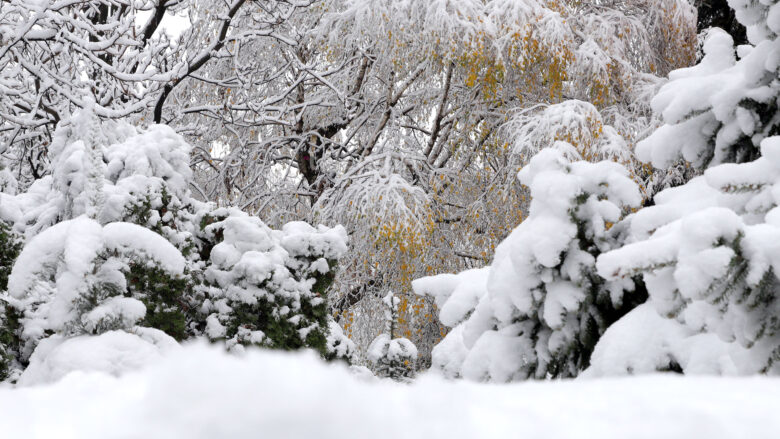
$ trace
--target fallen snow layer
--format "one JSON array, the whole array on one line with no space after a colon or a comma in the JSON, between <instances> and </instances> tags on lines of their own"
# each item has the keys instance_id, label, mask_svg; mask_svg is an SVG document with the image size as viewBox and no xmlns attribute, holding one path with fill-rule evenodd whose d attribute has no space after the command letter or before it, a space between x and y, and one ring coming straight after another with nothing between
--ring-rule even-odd
<instances>
[{"instance_id":1,"label":"fallen snow layer","mask_svg":"<svg viewBox=\"0 0 780 439\"><path fill-rule=\"evenodd\" d=\"M526 383L507 385L493 385L447 381L427 375L408 386L385 381L366 382L351 375L346 368L324 365L311 354L291 354L251 351L241 357L229 356L202 345L192 345L170 352L163 360L139 372L116 377L107 374L74 372L53 385L0 389L0 422L3 438L160 438L185 437L189 439L281 437L322 438L407 438L411 437L482 438L666 438L775 438L780 428L780 378L727 378L654 375L629 378Z\"/></svg>"}]
</instances>

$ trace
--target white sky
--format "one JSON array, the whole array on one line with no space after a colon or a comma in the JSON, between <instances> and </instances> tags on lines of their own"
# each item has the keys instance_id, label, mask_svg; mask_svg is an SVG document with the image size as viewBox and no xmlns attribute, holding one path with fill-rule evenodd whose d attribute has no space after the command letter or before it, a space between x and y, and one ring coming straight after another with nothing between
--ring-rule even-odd
<instances>
[{"instance_id":1,"label":"white sky","mask_svg":"<svg viewBox=\"0 0 780 439\"><path fill-rule=\"evenodd\" d=\"M162 22L155 33L155 34L159 34L159 32L164 31L173 39L175 39L185 30L190 26L189 18L186 13L180 12L175 15L167 11ZM146 11L142 12L139 12L136 18L136 23L138 27L143 26L151 15L153 11Z\"/></svg>"}]
</instances>

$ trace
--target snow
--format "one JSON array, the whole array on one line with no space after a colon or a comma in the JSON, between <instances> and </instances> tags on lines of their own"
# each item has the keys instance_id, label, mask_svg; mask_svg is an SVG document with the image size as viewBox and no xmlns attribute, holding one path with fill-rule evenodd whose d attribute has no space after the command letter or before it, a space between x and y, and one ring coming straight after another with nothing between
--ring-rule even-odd
<instances>
[{"instance_id":1,"label":"snow","mask_svg":"<svg viewBox=\"0 0 780 439\"><path fill-rule=\"evenodd\" d=\"M12 196L8 193L1 195L0 217L14 222L16 230L32 237L60 221L75 218L85 214L103 224L126 220L133 206L148 203L157 209L163 206L163 193L169 197L168 210L179 208L184 199L193 204L189 192L189 185L192 179L189 161L191 146L169 126L154 125L142 131L125 122L99 120L91 108L84 108L58 126L48 153L52 163L51 174L36 180L26 192ZM179 240L185 239L189 231L163 228L164 232ZM153 215L145 226L157 226L160 218Z\"/></svg>"},{"instance_id":2,"label":"snow","mask_svg":"<svg viewBox=\"0 0 780 439\"><path fill-rule=\"evenodd\" d=\"M146 306L140 301L136 299L127 297L115 296L107 299L86 314L83 318L86 328L89 332L93 332L98 328L101 323L107 319L117 319L121 321L123 327L129 327L142 319L146 314Z\"/></svg>"},{"instance_id":3,"label":"snow","mask_svg":"<svg viewBox=\"0 0 780 439\"><path fill-rule=\"evenodd\" d=\"M74 335L82 333L97 333L112 329L131 328L146 315L146 307L139 300L121 295L128 291L125 276L129 261L155 264L175 278L184 274L185 261L180 252L166 239L150 230L137 225L126 223L114 223L103 225L83 215L51 226L28 241L15 262L10 274L7 293L3 298L16 308L22 310L20 335L23 343L21 354L24 359L30 356L38 342L51 333Z\"/></svg>"},{"instance_id":4,"label":"snow","mask_svg":"<svg viewBox=\"0 0 780 439\"><path fill-rule=\"evenodd\" d=\"M369 346L367 354L369 362L376 364L384 359L389 362L402 362L406 359L417 359L417 347L405 338L390 339L390 334L379 334Z\"/></svg>"},{"instance_id":5,"label":"snow","mask_svg":"<svg viewBox=\"0 0 780 439\"><path fill-rule=\"evenodd\" d=\"M755 157L760 142L775 132L773 119L765 117L778 95L777 82L771 80L776 74L779 60L777 34L767 28L765 20L774 20L779 12L767 15L767 8L777 12L777 5L768 6L759 2L745 2L741 0L730 2L739 20L748 27L748 38L755 46L747 50L736 50L743 56L737 59L732 37L722 29L708 29L703 47L704 57L698 65L670 72L669 80L653 99L651 105L654 113L662 115L664 125L636 145L636 154L639 159L658 168L666 169L682 158L698 170L723 163L747 161Z\"/></svg>"},{"instance_id":6,"label":"snow","mask_svg":"<svg viewBox=\"0 0 780 439\"><path fill-rule=\"evenodd\" d=\"M179 274L183 272L185 264L184 258L176 248L162 236L154 233L143 227L129 223L118 222L108 224L102 228L106 249L121 251L134 251L142 253L158 262L166 272Z\"/></svg>"},{"instance_id":7,"label":"snow","mask_svg":"<svg viewBox=\"0 0 780 439\"><path fill-rule=\"evenodd\" d=\"M395 326L399 318L399 309L400 299L391 290L383 298L385 321L385 331L376 336L367 349L366 356L376 375L383 378L387 377L398 380L406 381L412 378L415 371L414 366L417 360L418 354L417 348L408 338L397 337Z\"/></svg>"},{"instance_id":8,"label":"snow","mask_svg":"<svg viewBox=\"0 0 780 439\"><path fill-rule=\"evenodd\" d=\"M332 357L344 359L350 362L354 360L356 356L356 345L351 339L344 334L343 330L339 324L333 320L328 320L328 332L326 346L327 354Z\"/></svg>"},{"instance_id":9,"label":"snow","mask_svg":"<svg viewBox=\"0 0 780 439\"><path fill-rule=\"evenodd\" d=\"M591 359L591 366L580 376L585 377L611 377L625 375L649 374L659 370L664 370L673 365L678 366L687 375L724 375L731 376L743 374L750 369L752 360L749 351L736 344L723 341L715 334L697 332L676 320L662 317L654 307L654 303L648 302L637 307L610 327L604 334L596 346Z\"/></svg>"},{"instance_id":10,"label":"snow","mask_svg":"<svg viewBox=\"0 0 780 439\"><path fill-rule=\"evenodd\" d=\"M677 362L677 358L673 355L674 348L672 345L690 335L690 331L675 321L660 316L652 306L646 303L637 307L609 328L602 336L591 357L591 366L581 376L616 376L630 374L645 374L669 367L672 362Z\"/></svg>"},{"instance_id":11,"label":"snow","mask_svg":"<svg viewBox=\"0 0 780 439\"><path fill-rule=\"evenodd\" d=\"M347 251L347 233L345 228L339 225L333 228L329 228L321 225L316 228L304 222L297 221L288 223L283 226L282 232L285 236L281 239L281 244L293 257L307 255L320 255L328 259L337 259Z\"/></svg>"},{"instance_id":12,"label":"snow","mask_svg":"<svg viewBox=\"0 0 780 439\"><path fill-rule=\"evenodd\" d=\"M466 325L458 325L448 332L447 335L434 346L431 353L432 361L430 370L439 373L443 376L449 378L457 378L461 377L461 367L469 352L468 347L464 344L463 337L463 332Z\"/></svg>"},{"instance_id":13,"label":"snow","mask_svg":"<svg viewBox=\"0 0 780 439\"><path fill-rule=\"evenodd\" d=\"M15 388L0 388L0 414L4 437L86 439L187 437L192 439L277 437L358 438L495 437L554 438L570 437L607 439L614 438L714 439L742 437L754 439L772 439L780 429L780 378L725 378L654 375L633 378L535 382L507 385L484 385L425 376L409 386L385 380L367 382L351 374L346 367L325 365L311 353L292 354L249 349L244 356L226 356L216 348L197 344L172 351L140 371L114 376L109 373L79 372L70 374L54 384Z\"/></svg>"},{"instance_id":14,"label":"snow","mask_svg":"<svg viewBox=\"0 0 780 439\"><path fill-rule=\"evenodd\" d=\"M462 376L471 380L489 380L501 382L535 377L544 378L549 371L566 376L575 375L581 357L569 353L582 349L580 333L589 327L603 332L608 324L593 303L608 295L614 308L621 308L624 289L630 290L634 285L621 279L605 283L593 276L597 254L617 244L608 224L619 221L623 212L640 204L639 190L622 165L611 161L592 163L582 161L570 162L564 152L567 148L562 141L556 147L543 149L518 174L520 181L530 188L532 199L527 218L498 246L490 266L453 275L447 274L415 280L412 285L416 294L433 296L440 311L440 322L455 329L442 341L444 347L432 351L432 365L447 377Z\"/></svg>"},{"instance_id":15,"label":"snow","mask_svg":"<svg viewBox=\"0 0 780 439\"><path fill-rule=\"evenodd\" d=\"M480 299L487 291L488 268L467 270L457 274L445 274L418 279L412 282L412 287L416 294L423 295L429 295L433 297L439 310L439 318L442 323L448 326L453 327L465 319L476 306Z\"/></svg>"},{"instance_id":16,"label":"snow","mask_svg":"<svg viewBox=\"0 0 780 439\"><path fill-rule=\"evenodd\" d=\"M328 273L332 269L327 260L336 260L347 251L347 234L342 226L330 228L321 225L316 228L302 222L287 223L281 230L272 230L259 219L234 208L219 208L207 214L213 221L205 227L205 238L217 243L211 250L203 276L211 287L204 287L207 297L201 311L207 315L205 333L213 339L226 338L228 346L232 347L242 343L274 343L261 331L239 327L234 335L228 330L235 315L234 309L247 305L255 307L253 312L265 316L260 320L282 319L295 325L302 342L312 330L326 330L322 325L303 320L306 307L323 305L323 298L313 289L317 277ZM328 340L333 356L351 356L354 349L337 337ZM276 309L272 317L270 306Z\"/></svg>"},{"instance_id":17,"label":"snow","mask_svg":"<svg viewBox=\"0 0 780 439\"><path fill-rule=\"evenodd\" d=\"M30 363L19 379L18 386L40 385L54 382L75 371L82 373L95 372L116 375L139 369L161 359L164 352L178 348L178 343L161 331L149 328L138 328L137 334L123 331L110 331L97 336L81 336L69 338L55 335L41 341L30 359Z\"/></svg>"},{"instance_id":18,"label":"snow","mask_svg":"<svg viewBox=\"0 0 780 439\"><path fill-rule=\"evenodd\" d=\"M768 373L777 373L776 359L780 338L777 315L780 304L776 292L780 267L780 207L780 137L768 137L760 142L762 156L751 162L735 164L728 163L708 168L703 175L682 186L659 193L655 198L655 205L641 210L632 217L626 245L599 256L596 266L600 275L608 280L643 275L654 308L664 317L673 318L691 331L685 338L688 351L711 354L688 360L678 351L678 363L690 362L698 370L747 374L763 369ZM620 337L642 338L642 330L630 321L610 327L611 338L618 339L617 332L629 331ZM665 362L664 354L660 353L654 362ZM663 327L674 324L660 321L653 324ZM606 336L599 344L610 342Z\"/></svg>"},{"instance_id":19,"label":"snow","mask_svg":"<svg viewBox=\"0 0 780 439\"><path fill-rule=\"evenodd\" d=\"M533 350L526 339L517 336L517 325L513 325L497 330L486 330L476 341L462 363L461 370L463 377L472 381L482 381L507 382L524 378L523 374L517 371L527 363L525 353Z\"/></svg>"}]
</instances>

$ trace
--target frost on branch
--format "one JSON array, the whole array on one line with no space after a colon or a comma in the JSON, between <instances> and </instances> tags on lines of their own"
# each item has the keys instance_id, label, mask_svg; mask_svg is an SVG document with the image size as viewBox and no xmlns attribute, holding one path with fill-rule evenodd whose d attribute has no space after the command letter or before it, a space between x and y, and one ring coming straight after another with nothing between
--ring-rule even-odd
<instances>
[{"instance_id":1,"label":"frost on branch","mask_svg":"<svg viewBox=\"0 0 780 439\"><path fill-rule=\"evenodd\" d=\"M497 249L490 268L417 280L413 285L415 292L434 296L439 304L443 323L455 327L434 353L433 362L448 375L477 380L509 381L528 378L563 377L575 376L588 366L594 345L609 325L646 298L631 279L604 280L595 271L596 256L615 247L619 222L629 207L638 205L640 201L638 189L623 167L613 162L568 162L561 151L565 145L540 151L519 174L520 180L531 189L532 198L529 215Z\"/></svg>"},{"instance_id":2,"label":"frost on branch","mask_svg":"<svg viewBox=\"0 0 780 439\"><path fill-rule=\"evenodd\" d=\"M512 118L506 126L514 140L516 152L527 158L533 157L542 149L561 141L570 147L562 150L567 159L574 161L584 160L589 161L614 160L627 166L632 164L633 157L625 141L614 128L606 124L598 109L590 103L576 100L569 100L553 105L541 105L521 111Z\"/></svg>"}]
</instances>

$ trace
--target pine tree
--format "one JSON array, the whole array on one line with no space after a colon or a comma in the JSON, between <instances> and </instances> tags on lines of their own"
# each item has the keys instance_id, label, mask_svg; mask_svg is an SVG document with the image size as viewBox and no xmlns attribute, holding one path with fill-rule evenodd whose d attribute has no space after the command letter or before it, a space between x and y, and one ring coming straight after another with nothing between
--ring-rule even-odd
<instances>
[{"instance_id":1,"label":"pine tree","mask_svg":"<svg viewBox=\"0 0 780 439\"><path fill-rule=\"evenodd\" d=\"M659 204L638 212L633 221L629 244L601 256L598 262L599 274L610 279L643 275L652 304L661 315L675 320L691 331L690 346L701 342L712 343L694 334L716 334L724 345L733 344L740 348L728 348L727 360L711 358L691 359L689 352L672 352L668 354L687 372L687 364L715 363L707 366L711 373L780 373L780 280L777 274L780 267L780 254L776 248L780 233L780 202L771 194L780 188L780 136L762 140L760 158L750 163L720 165L708 169L705 174L674 190L659 194Z\"/></svg>"},{"instance_id":2,"label":"pine tree","mask_svg":"<svg viewBox=\"0 0 780 439\"><path fill-rule=\"evenodd\" d=\"M600 256L597 264L600 275L612 280L642 275L649 294L649 303L664 319L676 339L664 341L665 350L646 354L668 357L685 373L780 373L780 310L777 241L780 236L777 190L780 179L780 116L777 104L780 97L780 58L776 57L780 47L780 3L773 1L730 0L736 19L746 27L750 45L734 49L732 37L718 28L710 31L704 46L705 56L698 65L670 73L670 82L661 89L652 104L666 123L637 147L640 158L664 170L681 157L704 175L656 195L654 206L639 211L632 220L623 247ZM612 338L643 340L642 329L617 324ZM651 358L642 364L659 366L670 361ZM605 352L611 348L605 344L599 348Z\"/></svg>"},{"instance_id":3,"label":"pine tree","mask_svg":"<svg viewBox=\"0 0 780 439\"><path fill-rule=\"evenodd\" d=\"M754 160L760 156L759 146L762 139L780 132L777 103L780 92L780 83L777 79L780 63L775 55L779 45L776 3L741 0L731 1L738 21L747 28L747 35L752 46L742 46L736 50L732 36L717 27L708 32L703 48L704 56L699 65L670 72L668 83L662 87L652 102L653 111L662 116L664 125L636 146L639 159L664 170L681 158L700 171L708 167L724 163L742 163Z\"/></svg>"},{"instance_id":4,"label":"pine tree","mask_svg":"<svg viewBox=\"0 0 780 439\"><path fill-rule=\"evenodd\" d=\"M530 188L532 200L528 217L500 244L488 269L414 281L416 293L436 296L443 322L455 328L442 343L446 347L434 352L434 363L443 366L450 375L476 380L508 381L531 378L574 377L589 365L590 356L597 341L609 325L646 298L641 284L637 285L631 279L608 282L596 273L595 258L616 245L622 225L615 225L630 208L640 203L639 190L621 165L608 161L596 163L568 162L563 153L572 149L571 145L559 143L538 153L519 174L521 182Z\"/></svg>"},{"instance_id":5,"label":"pine tree","mask_svg":"<svg viewBox=\"0 0 780 439\"><path fill-rule=\"evenodd\" d=\"M400 300L393 292L389 292L383 299L386 328L384 332L376 337L368 348L368 360L377 376L389 378L400 381L407 381L413 378L418 353L415 345L408 338L397 337L397 330L398 308Z\"/></svg>"}]
</instances>

